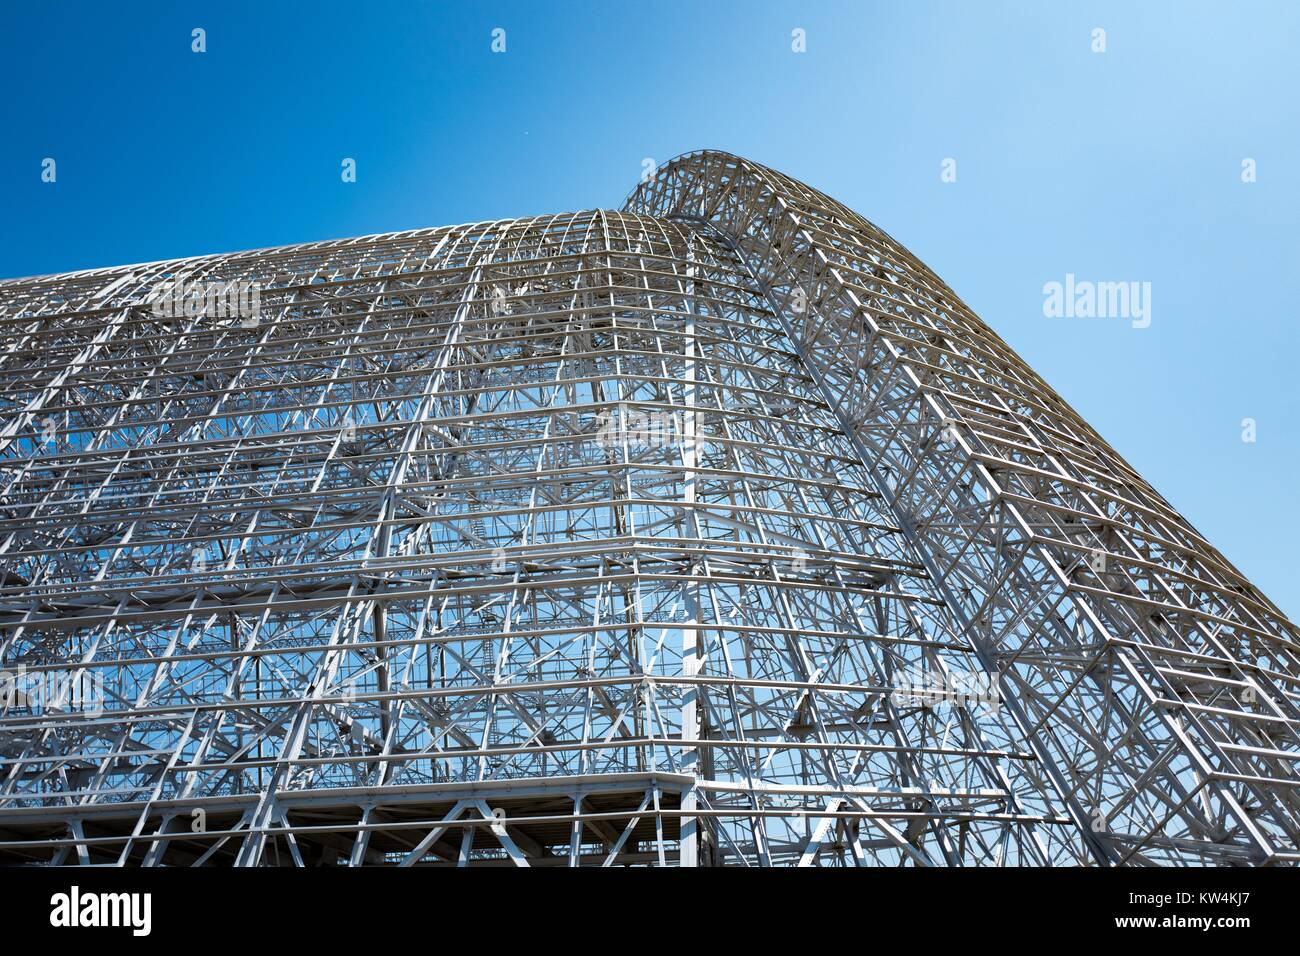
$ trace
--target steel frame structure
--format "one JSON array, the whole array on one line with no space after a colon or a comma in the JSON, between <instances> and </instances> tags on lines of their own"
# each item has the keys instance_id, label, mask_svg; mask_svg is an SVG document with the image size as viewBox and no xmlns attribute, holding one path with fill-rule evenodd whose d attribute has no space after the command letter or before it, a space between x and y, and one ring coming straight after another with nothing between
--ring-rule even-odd
<instances>
[{"instance_id":1,"label":"steel frame structure","mask_svg":"<svg viewBox=\"0 0 1300 956\"><path fill-rule=\"evenodd\" d=\"M1297 630L930 271L862 217L787 176L724 153L681 156L612 210L465 225L0 283L0 667L16 675L0 711L0 860L149 865L964 865L1277 864L1300 860ZM178 280L259 285L263 308L255 326L206 314L157 315L159 287ZM99 693L92 708L69 695L89 677Z\"/></svg>"}]
</instances>

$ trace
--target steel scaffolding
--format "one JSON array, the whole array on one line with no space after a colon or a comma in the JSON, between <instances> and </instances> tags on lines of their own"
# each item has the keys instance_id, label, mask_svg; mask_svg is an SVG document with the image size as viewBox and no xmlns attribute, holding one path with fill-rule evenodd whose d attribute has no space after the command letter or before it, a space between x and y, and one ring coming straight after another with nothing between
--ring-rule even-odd
<instances>
[{"instance_id":1,"label":"steel scaffolding","mask_svg":"<svg viewBox=\"0 0 1300 956\"><path fill-rule=\"evenodd\" d=\"M1298 631L919 261L860 216L787 176L724 153L681 156L636 190L623 208L508 220L0 282L0 668L0 861L148 865L1064 865L1296 863L1300 826Z\"/></svg>"}]
</instances>

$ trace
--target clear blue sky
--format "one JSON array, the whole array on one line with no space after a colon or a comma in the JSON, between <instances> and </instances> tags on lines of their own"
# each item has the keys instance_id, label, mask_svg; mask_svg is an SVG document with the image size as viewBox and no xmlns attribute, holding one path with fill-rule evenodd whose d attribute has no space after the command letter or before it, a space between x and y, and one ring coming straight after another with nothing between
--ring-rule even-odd
<instances>
[{"instance_id":1,"label":"clear blue sky","mask_svg":"<svg viewBox=\"0 0 1300 956\"><path fill-rule=\"evenodd\" d=\"M737 152L793 175L860 210L928 263L1216 545L1294 618L1300 618L1297 321L1300 285L1300 5L1289 3L721 3L301 3L69 3L45 0L0 11L0 276L9 277L459 222L621 204L643 163L706 146ZM1124 321L1044 318L1042 286L1071 272L1084 279L1152 282L1152 325L1139 331ZM341 158L357 159L358 182L340 182ZM190 52L192 27L207 29L207 53ZM42 158L57 159L57 183L40 182ZM957 159L957 183L939 181L943 158ZM507 53L490 52L492 28L507 30ZM1256 159L1258 182L1241 183L1241 160ZM807 53L790 52L794 27L807 31ZM1091 52L1093 27L1106 29L1106 53ZM1244 417L1257 420L1257 442L1240 440Z\"/></svg>"}]
</instances>

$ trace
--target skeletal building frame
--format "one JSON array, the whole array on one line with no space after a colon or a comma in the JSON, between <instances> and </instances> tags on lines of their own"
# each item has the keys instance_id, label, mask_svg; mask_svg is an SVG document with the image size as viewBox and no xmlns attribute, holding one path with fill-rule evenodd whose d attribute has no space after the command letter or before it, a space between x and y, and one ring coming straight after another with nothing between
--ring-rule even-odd
<instances>
[{"instance_id":1,"label":"skeletal building frame","mask_svg":"<svg viewBox=\"0 0 1300 956\"><path fill-rule=\"evenodd\" d=\"M639 186L622 208L449 227L0 282L0 668L0 859L11 862L143 865L1266 865L1300 860L1297 629L924 265L860 215L793 179L733 155L709 151L681 156ZM157 306L183 286L257 288L258 314L214 314L199 294L178 311Z\"/></svg>"}]
</instances>

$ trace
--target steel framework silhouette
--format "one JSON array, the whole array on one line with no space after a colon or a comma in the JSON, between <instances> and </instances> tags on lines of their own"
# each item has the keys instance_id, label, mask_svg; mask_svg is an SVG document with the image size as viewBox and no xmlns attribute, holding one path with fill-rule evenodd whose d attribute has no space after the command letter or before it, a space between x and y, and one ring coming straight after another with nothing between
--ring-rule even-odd
<instances>
[{"instance_id":1,"label":"steel framework silhouette","mask_svg":"<svg viewBox=\"0 0 1300 956\"><path fill-rule=\"evenodd\" d=\"M1278 864L1299 860L1298 631L928 269L864 218L793 179L729 154L703 151L676 159L633 192L626 207L382 235L0 283L0 667L0 860L42 863L301 865L845 865ZM257 311L215 312L201 290L256 288Z\"/></svg>"}]
</instances>

